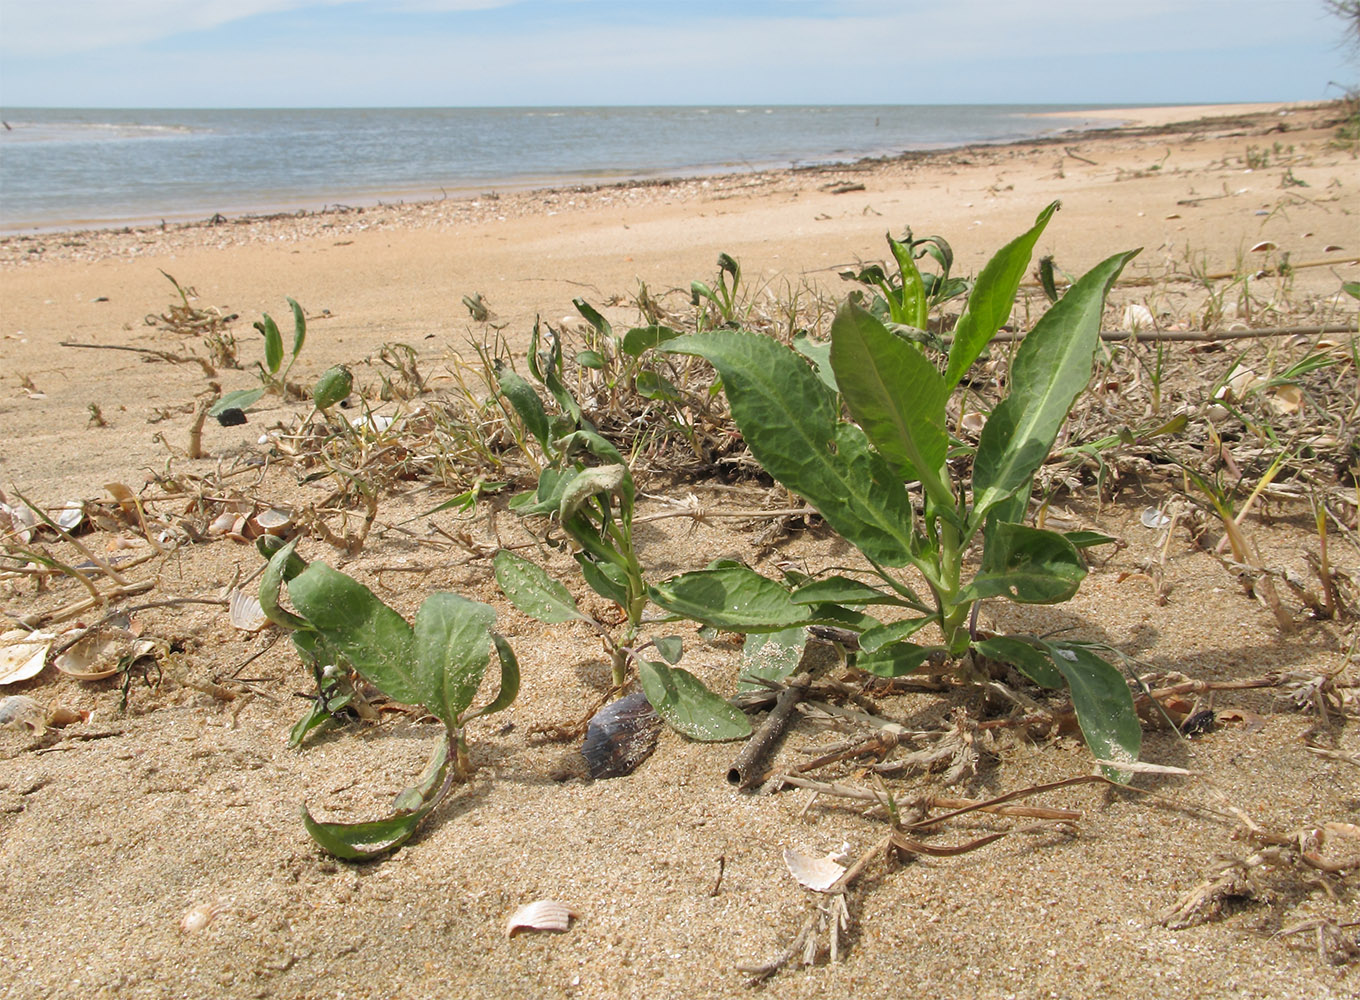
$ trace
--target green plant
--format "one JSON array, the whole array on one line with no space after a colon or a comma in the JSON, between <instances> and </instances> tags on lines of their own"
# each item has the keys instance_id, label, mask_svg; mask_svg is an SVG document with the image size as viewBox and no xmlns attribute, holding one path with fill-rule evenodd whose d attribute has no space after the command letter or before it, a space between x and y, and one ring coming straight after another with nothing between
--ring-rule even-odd
<instances>
[{"instance_id":1,"label":"green plant","mask_svg":"<svg viewBox=\"0 0 1360 1000\"><path fill-rule=\"evenodd\" d=\"M741 269L739 263L727 253L719 253L717 265L719 270L715 289L706 283L696 280L691 282L691 304L700 310L696 324L701 330L710 324L706 312L710 305L716 313L721 325L736 323L738 308L738 292L741 281Z\"/></svg>"},{"instance_id":2,"label":"green plant","mask_svg":"<svg viewBox=\"0 0 1360 1000\"><path fill-rule=\"evenodd\" d=\"M840 272L843 279L863 284L877 293L871 300L869 311L884 323L912 331L913 339L919 339L927 332L930 313L948 301L965 294L968 288L967 281L949 275L953 264L953 252L948 242L937 235L915 240L909 228L902 241L895 240L890 234L886 236L898 273L891 277L879 263ZM941 267L939 273L922 272L915 263L928 255Z\"/></svg>"},{"instance_id":3,"label":"green plant","mask_svg":"<svg viewBox=\"0 0 1360 1000\"><path fill-rule=\"evenodd\" d=\"M588 587L623 610L623 620L617 631L581 611L567 589L534 564L504 549L494 558L497 582L509 600L522 612L548 624L580 619L591 624L602 636L610 656L612 687L622 690L635 663L645 693L662 718L683 734L702 740L740 739L751 731L745 716L677 665L683 651L680 638L671 636L640 641L650 594L632 532L636 488L629 466L619 449L596 431L562 380L561 339L552 334L546 356L540 356L541 331L536 324L527 358L531 374L558 405L559 412L551 417L534 385L502 364L497 371L499 393L515 411L525 431L515 431L522 450L539 450L537 487L512 499L509 506L522 516L543 516L556 520L577 548L573 554ZM679 335L664 328L649 327L631 331L617 343L620 352L634 357L659 342ZM613 336L601 317L591 323L606 336ZM646 658L641 654L654 647L661 660ZM593 311L578 300L577 307L589 319Z\"/></svg>"},{"instance_id":4,"label":"green plant","mask_svg":"<svg viewBox=\"0 0 1360 1000\"><path fill-rule=\"evenodd\" d=\"M304 805L303 818L307 831L322 848L339 858L372 859L405 843L450 790L455 780L472 772L464 736L467 722L509 707L519 691L518 664L509 643L492 629L497 613L490 607L445 591L428 595L411 625L362 584L320 562L305 563L295 552L296 540L274 550L259 584L259 603L269 619L291 632L297 652L317 673L319 696L317 707L293 732L298 740L319 718L349 703L350 686L326 683L337 668L351 669L392 699L423 707L443 723L446 732L419 782L396 796L393 813L384 819L357 823L332 823L315 820ZM471 708L494 648L500 667L500 690L486 706ZM294 611L283 609L280 598L285 587Z\"/></svg>"},{"instance_id":5,"label":"green plant","mask_svg":"<svg viewBox=\"0 0 1360 1000\"><path fill-rule=\"evenodd\" d=\"M302 308L293 298L287 298L294 320L294 332L291 352L285 367L283 338L275 321L267 313L252 325L265 339L265 361L258 365L261 386L255 389L239 390L226 394L213 405L208 414L215 417L227 409L244 409L255 403L268 392L275 392L286 396L291 390L287 377L303 348L306 337L306 319Z\"/></svg>"},{"instance_id":6,"label":"green plant","mask_svg":"<svg viewBox=\"0 0 1360 1000\"><path fill-rule=\"evenodd\" d=\"M817 580L791 573L782 585L742 566L721 565L677 577L652 589L651 598L665 609L717 627L746 631L771 631L797 625L837 625L857 635L846 651L857 667L887 678L911 673L934 654L957 658L972 654L1013 663L1039 685L1068 688L1087 743L1103 760L1134 760L1142 737L1125 678L1087 643L1022 636L984 637L974 629L978 602L998 596L1020 603L1054 604L1072 598L1087 570L1071 537L1023 524L1035 472L1046 459L1070 408L1089 381L1106 293L1137 250L1113 255L1079 279L1022 340L1011 367L1008 396L994 408L981 433L969 479L950 461L945 402L1009 314L1036 242L1058 204L1042 211L1031 229L998 252L978 276L958 324L943 375L918 347L851 300L842 305L832 325L829 363L840 398L800 355L767 337L739 331L701 333L670 342L665 350L704 357L719 371L734 417L754 455L771 475L817 508L829 524L864 555L875 584L839 575ZM981 537L981 568L964 580L965 551ZM901 620L881 621L864 611L876 606L908 613ZM938 628L938 642L924 646L909 640L928 625ZM922 508L916 511L906 484L920 483Z\"/></svg>"}]
</instances>

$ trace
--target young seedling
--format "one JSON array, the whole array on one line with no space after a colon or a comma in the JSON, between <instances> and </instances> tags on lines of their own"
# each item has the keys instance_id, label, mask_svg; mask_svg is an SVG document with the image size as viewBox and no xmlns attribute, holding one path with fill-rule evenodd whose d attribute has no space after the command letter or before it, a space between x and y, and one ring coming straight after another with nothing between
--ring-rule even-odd
<instances>
[{"instance_id":1,"label":"young seedling","mask_svg":"<svg viewBox=\"0 0 1360 1000\"><path fill-rule=\"evenodd\" d=\"M270 391L286 397L293 389L286 379L302 350L306 339L306 319L302 308L293 298L288 298L294 321L294 333L291 353L285 367L283 339L277 324L267 313L252 325L263 335L265 342L265 362L259 365L260 388L234 391L223 396L210 410L208 415L215 417L229 409L247 409Z\"/></svg>"},{"instance_id":2,"label":"young seedling","mask_svg":"<svg viewBox=\"0 0 1360 1000\"><path fill-rule=\"evenodd\" d=\"M971 655L1010 662L1041 686L1068 688L1086 741L1100 760L1135 760L1142 734L1124 676L1085 643L1024 636L983 637L974 627L978 602L1000 596L1019 603L1053 604L1072 598L1087 570L1070 537L1024 524L1035 471L1045 461L1073 403L1089 382L1107 291L1136 251L1115 254L1079 279L1023 339L1011 366L1008 396L991 412L979 439L969 481L950 461L945 402L1008 316L1038 238L1059 205L1044 209L1031 229L998 252L979 274L957 325L943 374L918 346L852 301L846 301L833 320L828 361L840 398L800 355L769 338L737 330L702 333L672 341L664 349L704 357L719 371L736 422L753 454L773 477L808 501L865 559L875 584L839 575L816 580L793 574L782 584L742 566L724 565L679 576L650 590L651 600L670 611L721 628L750 632L810 624L848 629L847 654L857 667L886 678L909 674L934 654L956 659ZM971 579L964 578L964 553L979 538L982 542L981 566ZM909 640L928 625L938 629L938 641L925 646ZM864 610L877 605L907 616L884 622ZM919 483L921 508L916 510L907 484Z\"/></svg>"},{"instance_id":3,"label":"young seedling","mask_svg":"<svg viewBox=\"0 0 1360 1000\"><path fill-rule=\"evenodd\" d=\"M357 823L332 823L316 820L304 806L302 812L307 831L322 848L337 857L360 860L376 857L405 843L450 790L455 781L472 773L464 733L468 721L509 707L519 691L518 663L508 642L492 630L497 613L491 607L442 591L427 596L411 625L362 584L320 562L305 563L295 552L296 540L274 551L259 584L259 600L267 617L291 632L299 654L317 670L320 683L330 667L349 667L389 697L408 704L421 705L444 724L445 734L420 781L397 796L392 814L384 819ZM500 690L491 703L471 708L494 649L500 666ZM326 710L344 702L342 689L320 687ZM285 587L295 612L284 609L279 601ZM316 711L299 726L315 720Z\"/></svg>"}]
</instances>

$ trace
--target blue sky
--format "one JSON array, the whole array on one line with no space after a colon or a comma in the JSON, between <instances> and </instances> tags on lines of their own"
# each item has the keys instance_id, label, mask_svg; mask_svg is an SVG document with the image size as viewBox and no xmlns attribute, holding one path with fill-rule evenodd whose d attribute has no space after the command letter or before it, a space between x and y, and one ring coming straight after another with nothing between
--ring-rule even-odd
<instances>
[{"instance_id":1,"label":"blue sky","mask_svg":"<svg viewBox=\"0 0 1360 1000\"><path fill-rule=\"evenodd\" d=\"M0 106L203 107L275 107L813 103L1195 103L1325 99L1360 79L1360 64L1319 0L677 0L0 0Z\"/></svg>"}]
</instances>

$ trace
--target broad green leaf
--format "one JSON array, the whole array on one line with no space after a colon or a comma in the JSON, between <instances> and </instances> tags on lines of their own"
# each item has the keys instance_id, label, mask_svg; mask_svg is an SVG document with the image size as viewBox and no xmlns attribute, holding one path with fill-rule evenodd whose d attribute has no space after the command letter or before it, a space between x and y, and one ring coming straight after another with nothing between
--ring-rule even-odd
<instances>
[{"instance_id":1,"label":"broad green leaf","mask_svg":"<svg viewBox=\"0 0 1360 1000\"><path fill-rule=\"evenodd\" d=\"M607 362L604 356L597 351L589 350L581 350L575 355L575 359L578 365L584 368L595 370L602 370L607 366Z\"/></svg>"},{"instance_id":2,"label":"broad green leaf","mask_svg":"<svg viewBox=\"0 0 1360 1000\"><path fill-rule=\"evenodd\" d=\"M323 702L320 698L311 699L309 712L291 728L287 745L289 749L296 749L301 746L308 734L318 728L334 722L333 712L343 709L352 699L352 694L346 694L338 697L334 702Z\"/></svg>"},{"instance_id":3,"label":"broad green leaf","mask_svg":"<svg viewBox=\"0 0 1360 1000\"><path fill-rule=\"evenodd\" d=\"M813 341L807 331L799 330L792 339L792 348L813 363L814 372L833 393L840 393L831 364L830 355L831 346L830 341Z\"/></svg>"},{"instance_id":4,"label":"broad green leaf","mask_svg":"<svg viewBox=\"0 0 1360 1000\"><path fill-rule=\"evenodd\" d=\"M638 660L639 678L645 695L658 714L677 731L693 739L705 742L714 742L741 739L751 734L751 726L745 714L711 691L697 678L684 669L653 661Z\"/></svg>"},{"instance_id":5,"label":"broad green leaf","mask_svg":"<svg viewBox=\"0 0 1360 1000\"><path fill-rule=\"evenodd\" d=\"M857 655L855 662L857 668L881 677L890 678L908 675L916 670L935 652L943 652L945 647L935 646L921 646L908 642L896 642L879 648L874 653Z\"/></svg>"},{"instance_id":6,"label":"broad green leaf","mask_svg":"<svg viewBox=\"0 0 1360 1000\"><path fill-rule=\"evenodd\" d=\"M608 465L582 469L562 492L559 507L559 516L564 523L577 513L586 501L595 495L623 495L625 482L629 478L627 467L623 465Z\"/></svg>"},{"instance_id":7,"label":"broad green leaf","mask_svg":"<svg viewBox=\"0 0 1360 1000\"><path fill-rule=\"evenodd\" d=\"M594 560L585 553L577 553L575 557L587 585L597 594L621 606L625 606L628 602L626 575L622 568L611 563Z\"/></svg>"},{"instance_id":8,"label":"broad green leaf","mask_svg":"<svg viewBox=\"0 0 1360 1000\"><path fill-rule=\"evenodd\" d=\"M1107 544L1118 544L1119 539L1100 532L1091 530L1076 530L1064 532L1063 537L1079 550L1095 546Z\"/></svg>"},{"instance_id":9,"label":"broad green leaf","mask_svg":"<svg viewBox=\"0 0 1360 1000\"><path fill-rule=\"evenodd\" d=\"M775 632L748 635L742 648L740 672L739 692L762 690L766 687L748 678L759 678L771 681L781 681L792 675L799 666L808 640L805 626L799 625Z\"/></svg>"},{"instance_id":10,"label":"broad green leaf","mask_svg":"<svg viewBox=\"0 0 1360 1000\"><path fill-rule=\"evenodd\" d=\"M941 507L953 507L953 497L941 474L948 447L948 436L945 425L947 390L938 372L922 352L889 332L879 321L848 299L838 310L831 328L831 361L841 393L851 413L880 454L897 467L904 479L920 479L929 496Z\"/></svg>"},{"instance_id":11,"label":"broad green leaf","mask_svg":"<svg viewBox=\"0 0 1360 1000\"><path fill-rule=\"evenodd\" d=\"M862 431L852 425L838 423L838 400L795 352L767 337L745 332L727 331L686 336L670 343L665 350L702 356L719 369L733 415L757 461L776 479L814 505L833 528L873 560L884 566L902 566L911 561L912 511L905 489L884 460L872 451Z\"/></svg>"},{"instance_id":12,"label":"broad green leaf","mask_svg":"<svg viewBox=\"0 0 1360 1000\"><path fill-rule=\"evenodd\" d=\"M693 571L671 578L649 589L651 600L664 609L702 623L735 631L776 631L807 620L810 616L808 608L794 603L788 590L778 583L746 567L726 567L718 569Z\"/></svg>"},{"instance_id":13,"label":"broad green leaf","mask_svg":"<svg viewBox=\"0 0 1360 1000\"><path fill-rule=\"evenodd\" d=\"M493 559L494 573L500 589L517 609L542 623L555 624L573 620L586 620L566 587L551 577L541 567L503 548Z\"/></svg>"},{"instance_id":14,"label":"broad green leaf","mask_svg":"<svg viewBox=\"0 0 1360 1000\"><path fill-rule=\"evenodd\" d=\"M1099 342L1100 325L1106 294L1125 266L1139 250L1114 255L1088 272L1048 311L1019 346L1010 376L1010 395L994 409L980 436L973 472L974 501L972 528L976 529L992 505L1030 485L1035 472L1045 460L1075 399L1086 387L1090 379L1092 359Z\"/></svg>"},{"instance_id":15,"label":"broad green leaf","mask_svg":"<svg viewBox=\"0 0 1360 1000\"><path fill-rule=\"evenodd\" d=\"M445 796L447 789L445 779L450 763L448 741L443 740L418 784L405 790L396 797L393 814L382 820L353 823L329 823L314 819L305 805L301 808L304 826L318 845L335 857L350 860L365 860L375 858L400 846L411 838L420 824Z\"/></svg>"},{"instance_id":16,"label":"broad green leaf","mask_svg":"<svg viewBox=\"0 0 1360 1000\"><path fill-rule=\"evenodd\" d=\"M470 707L482 680L490 655L490 630L497 614L490 606L447 592L436 592L427 597L417 612L413 630L418 671L416 681L426 691L420 702L451 730L459 728L461 715Z\"/></svg>"},{"instance_id":17,"label":"broad green leaf","mask_svg":"<svg viewBox=\"0 0 1360 1000\"><path fill-rule=\"evenodd\" d=\"M309 627L308 621L282 608L279 601L281 589L285 582L294 578L306 569L306 564L294 552L297 542L295 538L278 550L271 556L262 575L257 592L262 611L270 621L286 629L305 629Z\"/></svg>"},{"instance_id":18,"label":"broad green leaf","mask_svg":"<svg viewBox=\"0 0 1360 1000\"><path fill-rule=\"evenodd\" d=\"M276 323L268 314L264 314L262 323L255 324L265 338L265 354L267 370L272 374L277 374L281 367L283 356L283 345L281 335Z\"/></svg>"},{"instance_id":19,"label":"broad green leaf","mask_svg":"<svg viewBox=\"0 0 1360 1000\"><path fill-rule=\"evenodd\" d=\"M305 571L288 583L288 592L294 606L311 627L367 680L393 699L411 705L423 705L430 689L421 679L416 660L415 638L407 622L360 583L320 562L312 562Z\"/></svg>"},{"instance_id":20,"label":"broad green leaf","mask_svg":"<svg viewBox=\"0 0 1360 1000\"><path fill-rule=\"evenodd\" d=\"M644 352L670 340L682 336L680 332L668 327L659 325L650 326L630 329L623 337L619 347L622 353L639 358Z\"/></svg>"},{"instance_id":21,"label":"broad green leaf","mask_svg":"<svg viewBox=\"0 0 1360 1000\"><path fill-rule=\"evenodd\" d=\"M499 689L497 695L490 703L464 715L461 720L464 724L473 718L493 714L507 708L517 697L520 687L520 674L517 659L508 641L502 636L493 632L491 638L497 653L501 673Z\"/></svg>"},{"instance_id":22,"label":"broad green leaf","mask_svg":"<svg viewBox=\"0 0 1360 1000\"><path fill-rule=\"evenodd\" d=\"M971 582L963 588L958 598L959 603L1003 595L1016 603L1043 604L1061 603L1073 597L1087 572L1085 565L1075 546L1061 534L1016 523L997 522L986 535L981 569Z\"/></svg>"},{"instance_id":23,"label":"broad green leaf","mask_svg":"<svg viewBox=\"0 0 1360 1000\"><path fill-rule=\"evenodd\" d=\"M1030 643L1020 638L1008 636L997 636L973 643L974 648L988 658L1013 665L1019 671L1040 686L1053 689L1064 687L1066 683L1061 673L1055 669L1046 654Z\"/></svg>"},{"instance_id":24,"label":"broad green leaf","mask_svg":"<svg viewBox=\"0 0 1360 1000\"><path fill-rule=\"evenodd\" d=\"M672 402L679 402L682 397L677 387L667 379L650 370L642 370L637 373L634 380L634 386L638 394L648 399Z\"/></svg>"},{"instance_id":25,"label":"broad green leaf","mask_svg":"<svg viewBox=\"0 0 1360 1000\"><path fill-rule=\"evenodd\" d=\"M573 305L581 315L597 332L610 341L614 339L611 323L583 299L577 298L573 300Z\"/></svg>"},{"instance_id":26,"label":"broad green leaf","mask_svg":"<svg viewBox=\"0 0 1360 1000\"><path fill-rule=\"evenodd\" d=\"M894 594L844 576L834 575L802 585L793 591L792 600L797 604L815 604L828 602L846 605L888 605L905 606L901 598Z\"/></svg>"},{"instance_id":27,"label":"broad green leaf","mask_svg":"<svg viewBox=\"0 0 1360 1000\"><path fill-rule=\"evenodd\" d=\"M496 372L498 387L502 396L508 400L522 422L543 448L548 449L551 445L552 439L549 420L539 395L525 379L505 367L499 367Z\"/></svg>"},{"instance_id":28,"label":"broad green leaf","mask_svg":"<svg viewBox=\"0 0 1360 1000\"><path fill-rule=\"evenodd\" d=\"M1060 204L1055 200L1039 214L1033 227L998 251L979 273L964 311L956 324L944 379L947 388L952 390L1000 328L1010 316L1020 284L1027 270L1036 242Z\"/></svg>"},{"instance_id":29,"label":"broad green leaf","mask_svg":"<svg viewBox=\"0 0 1360 1000\"><path fill-rule=\"evenodd\" d=\"M266 391L263 387L254 389L238 390L225 394L210 408L207 415L215 418L227 409L246 409L262 398Z\"/></svg>"},{"instance_id":30,"label":"broad green leaf","mask_svg":"<svg viewBox=\"0 0 1360 1000\"><path fill-rule=\"evenodd\" d=\"M312 396L314 405L318 410L327 411L331 407L341 402L350 395L353 383L352 372L344 365L334 365L321 375L313 387Z\"/></svg>"},{"instance_id":31,"label":"broad green leaf","mask_svg":"<svg viewBox=\"0 0 1360 1000\"><path fill-rule=\"evenodd\" d=\"M286 298L291 308L294 320L294 336L291 357L295 360L303 348L306 337L306 321L303 309L293 298Z\"/></svg>"},{"instance_id":32,"label":"broad green leaf","mask_svg":"<svg viewBox=\"0 0 1360 1000\"><path fill-rule=\"evenodd\" d=\"M922 276L914 260L912 246L898 242L889 235L888 242L900 270L902 282L899 291L900 297L893 312L895 321L918 330L926 329L928 318L928 306Z\"/></svg>"},{"instance_id":33,"label":"broad green leaf","mask_svg":"<svg viewBox=\"0 0 1360 1000\"><path fill-rule=\"evenodd\" d=\"M1135 762L1141 750L1141 727L1129 688L1121 672L1085 646L1075 643L1045 642L1053 663L1066 679L1080 727L1087 745L1098 759ZM1130 773L1107 767L1105 775L1116 781L1127 781Z\"/></svg>"},{"instance_id":34,"label":"broad green leaf","mask_svg":"<svg viewBox=\"0 0 1360 1000\"><path fill-rule=\"evenodd\" d=\"M931 617L918 617L876 626L862 632L859 639L861 653L872 654L884 647L909 637L937 619Z\"/></svg>"},{"instance_id":35,"label":"broad green leaf","mask_svg":"<svg viewBox=\"0 0 1360 1000\"><path fill-rule=\"evenodd\" d=\"M668 664L674 665L681 659L683 652L683 642L680 636L667 636L653 640L653 644L657 651Z\"/></svg>"}]
</instances>

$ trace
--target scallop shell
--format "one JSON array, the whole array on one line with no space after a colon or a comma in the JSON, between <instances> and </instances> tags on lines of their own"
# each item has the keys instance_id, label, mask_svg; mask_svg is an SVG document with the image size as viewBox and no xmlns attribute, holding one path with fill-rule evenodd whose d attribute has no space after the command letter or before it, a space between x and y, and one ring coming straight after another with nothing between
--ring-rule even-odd
<instances>
[{"instance_id":1,"label":"scallop shell","mask_svg":"<svg viewBox=\"0 0 1360 1000\"><path fill-rule=\"evenodd\" d=\"M54 520L64 531L71 532L78 528L84 519L84 505L82 501L72 499L54 516Z\"/></svg>"},{"instance_id":2,"label":"scallop shell","mask_svg":"<svg viewBox=\"0 0 1360 1000\"><path fill-rule=\"evenodd\" d=\"M786 848L783 852L784 861L791 875L804 887L817 892L827 892L846 872L847 868L834 860L832 856L816 857Z\"/></svg>"},{"instance_id":3,"label":"scallop shell","mask_svg":"<svg viewBox=\"0 0 1360 1000\"><path fill-rule=\"evenodd\" d=\"M572 918L580 915L564 903L554 900L542 900L520 906L508 919L506 927L506 937L512 937L524 930L561 932L568 930Z\"/></svg>"},{"instance_id":4,"label":"scallop shell","mask_svg":"<svg viewBox=\"0 0 1360 1000\"><path fill-rule=\"evenodd\" d=\"M54 665L63 673L79 680L90 681L104 679L117 673L119 658L138 644L131 632L124 628L113 627L89 632L54 659Z\"/></svg>"},{"instance_id":5,"label":"scallop shell","mask_svg":"<svg viewBox=\"0 0 1360 1000\"><path fill-rule=\"evenodd\" d=\"M40 673L45 665L48 649L55 638L54 634L34 631L11 630L0 635L0 684L8 684L29 679Z\"/></svg>"},{"instance_id":6,"label":"scallop shell","mask_svg":"<svg viewBox=\"0 0 1360 1000\"><path fill-rule=\"evenodd\" d=\"M262 609L258 598L251 592L233 589L229 595L229 613L231 625L246 632L258 632L268 623L268 619Z\"/></svg>"},{"instance_id":7,"label":"scallop shell","mask_svg":"<svg viewBox=\"0 0 1360 1000\"><path fill-rule=\"evenodd\" d=\"M10 529L18 540L23 543L27 543L31 540L38 521L36 514L27 505L20 503L10 504L0 503L0 515L4 515L10 523Z\"/></svg>"},{"instance_id":8,"label":"scallop shell","mask_svg":"<svg viewBox=\"0 0 1360 1000\"><path fill-rule=\"evenodd\" d=\"M246 533L250 534L281 535L293 524L294 518L292 512L281 508L266 508L251 518L249 524L251 530Z\"/></svg>"},{"instance_id":9,"label":"scallop shell","mask_svg":"<svg viewBox=\"0 0 1360 1000\"><path fill-rule=\"evenodd\" d=\"M208 526L208 533L212 535L225 534L233 530L237 519L237 513L228 508L218 515Z\"/></svg>"},{"instance_id":10,"label":"scallop shell","mask_svg":"<svg viewBox=\"0 0 1360 1000\"><path fill-rule=\"evenodd\" d=\"M1145 528L1155 529L1163 527L1170 523L1171 518L1163 513L1158 507L1147 507L1142 512L1140 516L1140 521Z\"/></svg>"},{"instance_id":11,"label":"scallop shell","mask_svg":"<svg viewBox=\"0 0 1360 1000\"><path fill-rule=\"evenodd\" d=\"M1268 252L1278 249L1277 244L1268 240L1257 243L1250 248L1250 252Z\"/></svg>"},{"instance_id":12,"label":"scallop shell","mask_svg":"<svg viewBox=\"0 0 1360 1000\"><path fill-rule=\"evenodd\" d=\"M974 411L966 414L961 418L960 423L961 429L968 434L975 437L979 435L985 425L986 419L982 413Z\"/></svg>"},{"instance_id":13,"label":"scallop shell","mask_svg":"<svg viewBox=\"0 0 1360 1000\"><path fill-rule=\"evenodd\" d=\"M1131 331L1149 330L1155 327L1155 317L1147 306L1137 303L1131 303L1124 309L1122 320L1124 326Z\"/></svg>"}]
</instances>

